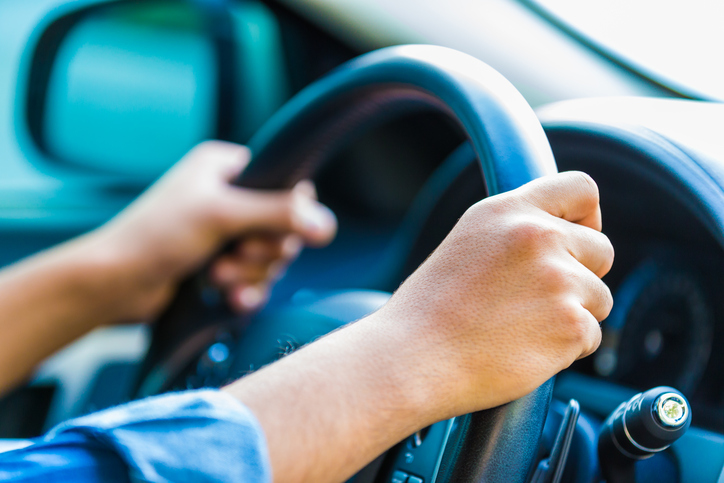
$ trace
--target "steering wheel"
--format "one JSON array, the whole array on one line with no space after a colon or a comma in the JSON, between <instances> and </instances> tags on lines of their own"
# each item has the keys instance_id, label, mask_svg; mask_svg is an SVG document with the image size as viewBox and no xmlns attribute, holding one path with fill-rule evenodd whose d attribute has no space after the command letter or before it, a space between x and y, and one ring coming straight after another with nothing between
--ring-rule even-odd
<instances>
[{"instance_id":1,"label":"steering wheel","mask_svg":"<svg viewBox=\"0 0 724 483\"><path fill-rule=\"evenodd\" d=\"M433 111L447 116L457 124L470 141L479 160L488 194L493 195L516 188L540 176L556 173L556 167L548 141L532 109L509 82L486 64L470 56L447 48L417 45L386 48L357 58L305 89L284 106L251 140L252 160L236 184L257 189L288 189L302 179L311 178L317 169L339 149L364 130L400 115L420 111ZM457 418L450 428L436 472L438 482L523 483L530 473L549 406L552 387L552 379L527 396L502 406ZM162 392L171 373L210 344L219 327L229 327L242 333L243 323L226 309L218 294L200 272L186 280L172 303L156 324L149 354L141 369L139 396Z\"/></svg>"}]
</instances>

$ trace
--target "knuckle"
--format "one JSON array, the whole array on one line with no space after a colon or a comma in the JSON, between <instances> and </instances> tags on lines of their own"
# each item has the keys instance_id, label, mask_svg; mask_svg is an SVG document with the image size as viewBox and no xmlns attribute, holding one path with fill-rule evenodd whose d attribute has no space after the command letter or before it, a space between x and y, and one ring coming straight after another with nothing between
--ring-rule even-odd
<instances>
[{"instance_id":1,"label":"knuckle","mask_svg":"<svg viewBox=\"0 0 724 483\"><path fill-rule=\"evenodd\" d=\"M584 358L589 356L595 352L599 347L601 343L602 339L602 332L599 326L591 328L588 340L583 350L578 357L578 359Z\"/></svg>"},{"instance_id":2,"label":"knuckle","mask_svg":"<svg viewBox=\"0 0 724 483\"><path fill-rule=\"evenodd\" d=\"M600 284L602 285L601 292L601 302L602 312L600 317L598 318L599 322L608 317L613 308L614 303L614 299L610 289L606 284L601 281Z\"/></svg>"},{"instance_id":3,"label":"knuckle","mask_svg":"<svg viewBox=\"0 0 724 483\"><path fill-rule=\"evenodd\" d=\"M590 348L589 354L595 352L600 346L602 342L602 331L600 327L598 327L594 332L594 339L592 344Z\"/></svg>"},{"instance_id":4,"label":"knuckle","mask_svg":"<svg viewBox=\"0 0 724 483\"><path fill-rule=\"evenodd\" d=\"M600 196L598 186L591 176L583 172L578 171L574 171L569 173L572 186L579 195L581 200L592 206L598 205Z\"/></svg>"},{"instance_id":5,"label":"knuckle","mask_svg":"<svg viewBox=\"0 0 724 483\"><path fill-rule=\"evenodd\" d=\"M615 250L613 245L608 237L602 233L598 234L603 237L603 241L601 245L601 249L603 250L604 256L607 263L607 268L610 269L613 264L615 256Z\"/></svg>"},{"instance_id":6,"label":"knuckle","mask_svg":"<svg viewBox=\"0 0 724 483\"><path fill-rule=\"evenodd\" d=\"M568 294L572 293L574 288L572 281L576 279L575 274L561 264L562 263L551 262L543 264L543 268L541 271L543 285L546 287L548 292L558 294Z\"/></svg>"},{"instance_id":7,"label":"knuckle","mask_svg":"<svg viewBox=\"0 0 724 483\"><path fill-rule=\"evenodd\" d=\"M597 184L589 174L579 171L573 171L569 173L574 183L585 193L593 197L598 198L599 192Z\"/></svg>"},{"instance_id":8,"label":"knuckle","mask_svg":"<svg viewBox=\"0 0 724 483\"><path fill-rule=\"evenodd\" d=\"M582 297L589 302L586 305L595 319L599 322L606 318L610 312L613 306L613 297L609 287L598 277L591 273L587 273L585 283L582 287L585 287Z\"/></svg>"},{"instance_id":9,"label":"knuckle","mask_svg":"<svg viewBox=\"0 0 724 483\"><path fill-rule=\"evenodd\" d=\"M495 212L495 208L499 203L494 198L489 198L477 202L468 208L466 210L459 221L465 223L475 223L480 219L490 218L489 212L492 211L491 215Z\"/></svg>"},{"instance_id":10,"label":"knuckle","mask_svg":"<svg viewBox=\"0 0 724 483\"><path fill-rule=\"evenodd\" d=\"M193 165L206 167L210 164L218 164L234 166L246 164L251 156L251 152L246 146L219 140L205 140L193 147L186 156Z\"/></svg>"},{"instance_id":11,"label":"knuckle","mask_svg":"<svg viewBox=\"0 0 724 483\"><path fill-rule=\"evenodd\" d=\"M568 304L568 323L567 328L572 344L577 347L577 354L582 355L587 355L593 352L600 345L601 333L599 325L594 320L590 313L579 303L571 299Z\"/></svg>"},{"instance_id":12,"label":"knuckle","mask_svg":"<svg viewBox=\"0 0 724 483\"><path fill-rule=\"evenodd\" d=\"M558 246L561 238L561 233L558 227L553 224L533 216L521 217L517 220L511 223L509 227L509 238L513 244L519 247L526 247L534 251L539 251Z\"/></svg>"},{"instance_id":13,"label":"knuckle","mask_svg":"<svg viewBox=\"0 0 724 483\"><path fill-rule=\"evenodd\" d=\"M203 163L206 159L210 157L219 149L221 145L221 141L209 140L205 140L196 145L188 152L187 157L192 160L196 163Z\"/></svg>"},{"instance_id":14,"label":"knuckle","mask_svg":"<svg viewBox=\"0 0 724 483\"><path fill-rule=\"evenodd\" d=\"M590 233L594 236L598 246L600 250L604 252L607 258L613 259L614 253L614 248L612 243L607 235L601 232L594 230L589 230L588 233Z\"/></svg>"},{"instance_id":15,"label":"knuckle","mask_svg":"<svg viewBox=\"0 0 724 483\"><path fill-rule=\"evenodd\" d=\"M584 308L577 301L572 298L567 298L561 305L559 312L559 316L564 323L565 328L568 335L576 344L580 344L586 341L589 331L587 320L584 313Z\"/></svg>"},{"instance_id":16,"label":"knuckle","mask_svg":"<svg viewBox=\"0 0 724 483\"><path fill-rule=\"evenodd\" d=\"M512 196L512 192L509 192L485 198L477 202L467 209L463 216L469 218L476 218L480 217L487 219L509 216L518 209L518 199L514 196Z\"/></svg>"},{"instance_id":17,"label":"knuckle","mask_svg":"<svg viewBox=\"0 0 724 483\"><path fill-rule=\"evenodd\" d=\"M280 194L280 221L292 231L300 233L304 231L304 216L303 212L305 208L301 199L292 192L288 192L286 193Z\"/></svg>"},{"instance_id":18,"label":"knuckle","mask_svg":"<svg viewBox=\"0 0 724 483\"><path fill-rule=\"evenodd\" d=\"M575 249L575 257L581 261L588 257L586 253L590 252L591 264L591 269L597 276L601 277L608 273L613 265L615 254L614 248L609 238L602 233L595 230L587 228L581 231L581 246L583 249Z\"/></svg>"}]
</instances>

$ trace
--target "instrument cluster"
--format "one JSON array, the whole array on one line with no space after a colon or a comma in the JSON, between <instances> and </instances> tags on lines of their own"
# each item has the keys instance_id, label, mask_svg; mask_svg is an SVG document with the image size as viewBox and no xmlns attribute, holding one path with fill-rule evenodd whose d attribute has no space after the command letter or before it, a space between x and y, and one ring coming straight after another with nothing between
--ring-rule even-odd
<instances>
[{"instance_id":1,"label":"instrument cluster","mask_svg":"<svg viewBox=\"0 0 724 483\"><path fill-rule=\"evenodd\" d=\"M602 322L603 339L599 350L579 367L586 373L638 390L644 390L657 386L672 386L682 391L691 401L696 425L724 431L724 359L721 348L724 342L724 262L720 255L704 253L689 248L658 245L642 251L646 255L632 263L626 263L626 267L611 286L614 296L614 307L608 318Z\"/></svg>"}]
</instances>

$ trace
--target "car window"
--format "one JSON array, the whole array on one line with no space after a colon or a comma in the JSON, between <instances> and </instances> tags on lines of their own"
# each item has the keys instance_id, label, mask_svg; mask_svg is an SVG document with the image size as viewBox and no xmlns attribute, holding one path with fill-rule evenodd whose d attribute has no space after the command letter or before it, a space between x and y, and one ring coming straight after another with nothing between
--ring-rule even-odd
<instances>
[{"instance_id":1,"label":"car window","mask_svg":"<svg viewBox=\"0 0 724 483\"><path fill-rule=\"evenodd\" d=\"M574 0L524 0L530 5L556 23L596 49L654 81L689 97L724 101L724 30L721 26L724 15L724 3L708 0L670 1L648 0L601 0L581 2Z\"/></svg>"}]
</instances>

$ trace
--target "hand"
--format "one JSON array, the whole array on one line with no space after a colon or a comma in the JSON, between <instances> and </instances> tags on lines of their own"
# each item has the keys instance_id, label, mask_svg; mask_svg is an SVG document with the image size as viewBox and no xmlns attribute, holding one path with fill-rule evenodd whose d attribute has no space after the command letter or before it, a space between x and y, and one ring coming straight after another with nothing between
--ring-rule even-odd
<instances>
[{"instance_id":1,"label":"hand","mask_svg":"<svg viewBox=\"0 0 724 483\"><path fill-rule=\"evenodd\" d=\"M392 324L400 324L408 346L415 348L414 373L424 374L426 382L443 401L439 401L442 418L495 406L522 397L577 359L591 354L600 345L601 335L599 324L609 313L613 303L610 291L600 278L611 269L614 253L608 238L601 233L601 219L597 187L590 177L582 173L572 172L537 180L511 192L486 199L470 208L436 251L400 288L378 315Z\"/></svg>"},{"instance_id":2,"label":"hand","mask_svg":"<svg viewBox=\"0 0 724 483\"><path fill-rule=\"evenodd\" d=\"M211 279L227 291L230 306L239 311L256 310L266 299L272 282L281 274L288 263L296 257L304 244L320 246L329 242L336 232L336 221L332 212L317 202L313 186L308 182L299 183L292 191L266 192L239 188L229 184L244 170L251 156L247 148L229 143L209 141L194 148L173 168L126 210L92 236L96 246L124 262L124 275L119 277L119 291L124 294L122 317L127 320L151 319L166 305L182 278L201 267L204 262L231 240L236 240L231 250L218 257L210 267Z\"/></svg>"},{"instance_id":3,"label":"hand","mask_svg":"<svg viewBox=\"0 0 724 483\"><path fill-rule=\"evenodd\" d=\"M275 481L342 482L402 438L436 421L505 403L525 395L577 359L591 353L600 343L599 321L606 317L612 306L611 294L600 278L610 270L614 251L601 229L597 186L583 173L566 173L531 182L517 190L487 199L470 208L436 251L404 282L388 303L376 313L333 333L226 387L225 391L246 404L256 414L266 434Z\"/></svg>"}]
</instances>

